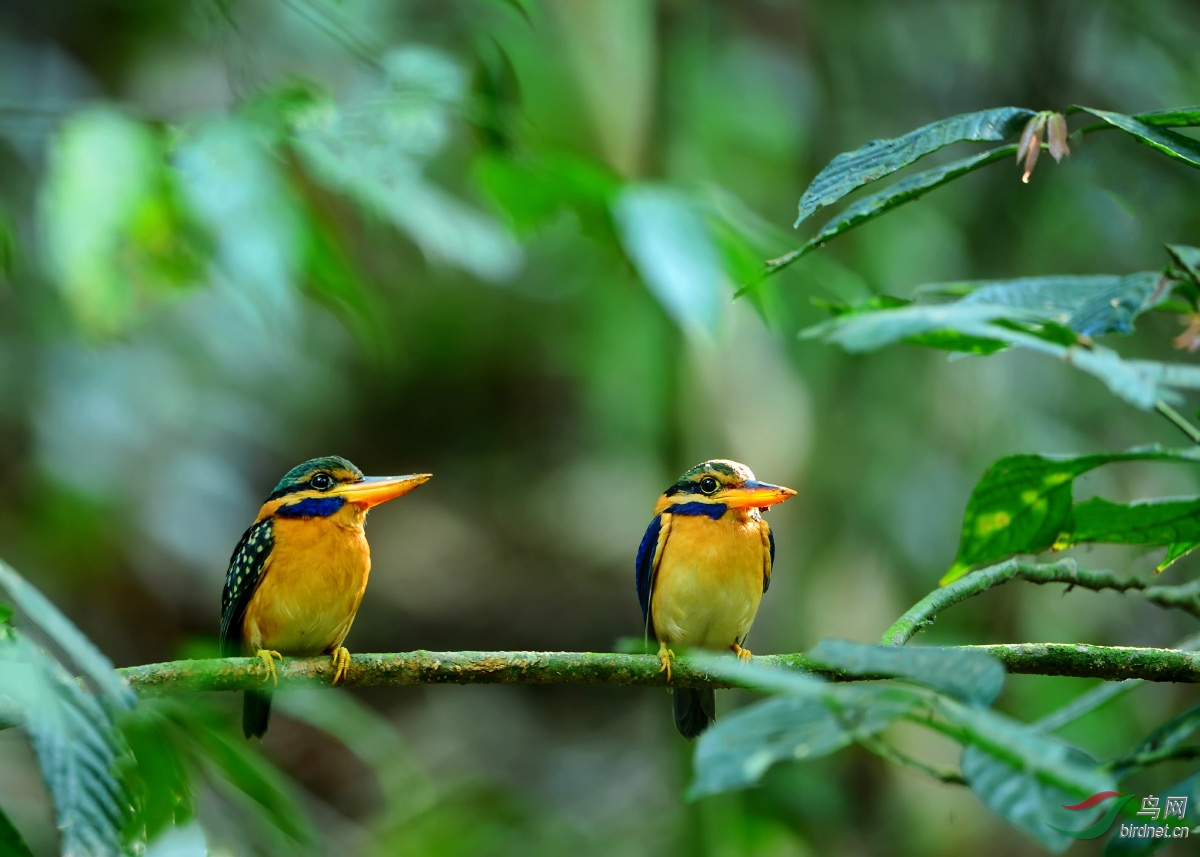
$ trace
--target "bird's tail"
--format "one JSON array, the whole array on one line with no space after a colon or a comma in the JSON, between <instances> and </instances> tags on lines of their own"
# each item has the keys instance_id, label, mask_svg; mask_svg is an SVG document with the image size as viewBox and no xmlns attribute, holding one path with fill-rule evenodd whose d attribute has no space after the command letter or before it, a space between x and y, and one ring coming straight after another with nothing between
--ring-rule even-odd
<instances>
[{"instance_id":1,"label":"bird's tail","mask_svg":"<svg viewBox=\"0 0 1200 857\"><path fill-rule=\"evenodd\" d=\"M264 690L247 690L244 695L243 714L243 731L246 738L262 737L268 728L272 699L272 691Z\"/></svg>"},{"instance_id":2,"label":"bird's tail","mask_svg":"<svg viewBox=\"0 0 1200 857\"><path fill-rule=\"evenodd\" d=\"M715 692L711 689L674 688L673 693L674 719L677 730L686 738L694 739L715 720Z\"/></svg>"}]
</instances>

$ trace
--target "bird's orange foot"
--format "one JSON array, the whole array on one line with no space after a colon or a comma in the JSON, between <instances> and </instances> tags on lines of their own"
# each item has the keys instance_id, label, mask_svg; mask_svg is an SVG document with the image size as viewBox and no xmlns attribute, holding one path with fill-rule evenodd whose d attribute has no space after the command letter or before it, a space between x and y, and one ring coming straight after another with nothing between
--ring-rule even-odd
<instances>
[{"instance_id":1,"label":"bird's orange foot","mask_svg":"<svg viewBox=\"0 0 1200 857\"><path fill-rule=\"evenodd\" d=\"M347 648L338 646L332 653L332 657L334 673L331 684L336 684L346 676L351 662L351 656Z\"/></svg>"},{"instance_id":2,"label":"bird's orange foot","mask_svg":"<svg viewBox=\"0 0 1200 857\"><path fill-rule=\"evenodd\" d=\"M282 663L284 657L278 652L273 650L259 649L256 653L256 657L261 659L266 669L267 673L263 681L264 685L267 681L273 681L276 687L278 684L278 676L274 661L277 659Z\"/></svg>"},{"instance_id":3,"label":"bird's orange foot","mask_svg":"<svg viewBox=\"0 0 1200 857\"><path fill-rule=\"evenodd\" d=\"M735 643L730 647L740 662L749 662L752 656L752 652Z\"/></svg>"},{"instance_id":4,"label":"bird's orange foot","mask_svg":"<svg viewBox=\"0 0 1200 857\"><path fill-rule=\"evenodd\" d=\"M671 661L676 659L674 652L667 647L665 643L660 643L660 647L658 655L661 664L659 673L666 672L667 676L667 682L671 682Z\"/></svg>"}]
</instances>

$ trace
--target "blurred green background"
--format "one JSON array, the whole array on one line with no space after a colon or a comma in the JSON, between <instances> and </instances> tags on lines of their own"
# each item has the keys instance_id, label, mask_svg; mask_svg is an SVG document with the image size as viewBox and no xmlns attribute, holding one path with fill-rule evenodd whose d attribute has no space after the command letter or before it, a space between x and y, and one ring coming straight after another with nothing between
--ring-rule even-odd
<instances>
[{"instance_id":1,"label":"blurred green background","mask_svg":"<svg viewBox=\"0 0 1200 857\"><path fill-rule=\"evenodd\" d=\"M872 642L949 567L969 489L993 459L1013 451L1084 452L1182 440L1166 422L1123 405L1093 380L1028 354L957 360L910 348L859 358L795 335L825 315L809 299L854 299L942 280L1058 273L1118 273L1162 267L1162 242L1197 242L1199 178L1117 134L1090 136L1059 166L1044 158L1027 186L1014 165L998 164L847 236L769 281L758 300L730 300L766 259L794 247L821 222L789 230L802 189L832 155L952 114L1008 104L1054 110L1076 102L1132 113L1195 103L1200 86L1200 9L1192 2L643 2L212 0L183 3L47 0L0 9L0 549L121 666L215 653L221 585L231 549L280 475L299 460L336 452L373 474L433 471L430 485L371 516L374 577L347 645L354 651L563 649L605 651L641 631L632 560L656 496L692 463L729 456L801 494L771 514L779 560L749 645L758 653L802 651L826 635ZM297 694L282 703L261 751L285 773L326 854L1012 855L1041 852L962 790L935 783L855 749L815 763L772 770L762 789L686 803L691 748L674 733L665 692L622 688L429 687L353 692L363 707ZM1015 584L953 609L925 637L930 642L1078 641L1166 645L1191 632L1187 619L1114 594L1072 593ZM1117 753L1198 696L1192 688L1144 687L1066 732L1094 752ZM199 821L152 845L151 854L185 854L204 835L213 854L289 853L288 842L252 833L245 806L213 788L200 795ZM0 731L0 801L39 854L54 849L52 812L24 737ZM1080 481L1114 500L1198 491L1197 479L1181 468L1122 464ZM1085 680L1013 677L1000 708L1030 720L1088 688ZM1177 321L1147 315L1127 351L1168 354ZM1094 550L1087 563L1149 572L1157 554ZM238 699L204 700L236 731ZM911 751L951 764L951 746L910 744ZM1196 574L1193 557L1166 573L1171 583ZM1142 784L1146 794L1180 772L1167 767Z\"/></svg>"}]
</instances>

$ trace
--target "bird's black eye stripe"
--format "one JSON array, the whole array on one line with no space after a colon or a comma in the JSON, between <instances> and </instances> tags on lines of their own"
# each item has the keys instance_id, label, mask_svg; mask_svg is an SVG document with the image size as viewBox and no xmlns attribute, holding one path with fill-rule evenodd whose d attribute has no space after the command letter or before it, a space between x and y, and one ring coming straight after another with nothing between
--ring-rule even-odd
<instances>
[{"instance_id":1,"label":"bird's black eye stripe","mask_svg":"<svg viewBox=\"0 0 1200 857\"><path fill-rule=\"evenodd\" d=\"M702 494L710 495L716 492L720 486L718 480L711 476L707 476L700 480L699 484Z\"/></svg>"},{"instance_id":2,"label":"bird's black eye stripe","mask_svg":"<svg viewBox=\"0 0 1200 857\"><path fill-rule=\"evenodd\" d=\"M329 474L322 472L318 472L311 477L310 484L315 490L328 490L333 484L333 479Z\"/></svg>"}]
</instances>

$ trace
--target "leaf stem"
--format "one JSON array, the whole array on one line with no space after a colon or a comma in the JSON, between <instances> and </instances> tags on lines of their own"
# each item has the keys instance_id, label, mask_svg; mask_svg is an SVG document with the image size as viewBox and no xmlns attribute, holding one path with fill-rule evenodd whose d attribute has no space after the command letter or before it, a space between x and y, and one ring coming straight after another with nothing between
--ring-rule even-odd
<instances>
[{"instance_id":1,"label":"leaf stem","mask_svg":"<svg viewBox=\"0 0 1200 857\"><path fill-rule=\"evenodd\" d=\"M1165 401L1158 399L1155 403L1155 410L1161 414L1189 438L1192 443L1200 445L1200 429L1191 424L1186 418Z\"/></svg>"}]
</instances>

